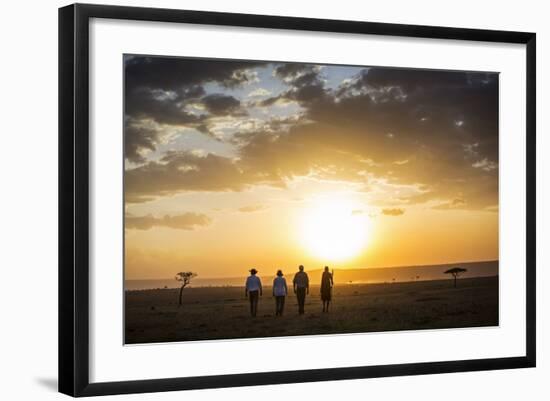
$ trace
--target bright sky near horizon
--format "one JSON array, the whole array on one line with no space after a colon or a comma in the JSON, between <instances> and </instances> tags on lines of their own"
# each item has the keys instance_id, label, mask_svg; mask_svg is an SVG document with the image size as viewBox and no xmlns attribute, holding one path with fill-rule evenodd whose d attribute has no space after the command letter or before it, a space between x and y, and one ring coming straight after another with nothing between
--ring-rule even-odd
<instances>
[{"instance_id":1,"label":"bright sky near horizon","mask_svg":"<svg viewBox=\"0 0 550 401\"><path fill-rule=\"evenodd\" d=\"M125 266L127 279L171 278L181 270L194 270L202 278L243 276L252 266L270 274L280 268L293 271L299 263L316 270L327 264L335 268L357 268L425 264L498 259L498 74L281 63L159 57L125 56Z\"/></svg>"}]
</instances>

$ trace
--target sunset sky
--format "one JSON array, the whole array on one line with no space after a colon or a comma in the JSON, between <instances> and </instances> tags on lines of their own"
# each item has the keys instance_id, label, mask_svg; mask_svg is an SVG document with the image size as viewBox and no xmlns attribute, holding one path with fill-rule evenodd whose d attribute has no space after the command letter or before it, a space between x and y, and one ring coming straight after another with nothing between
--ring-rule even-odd
<instances>
[{"instance_id":1,"label":"sunset sky","mask_svg":"<svg viewBox=\"0 0 550 401\"><path fill-rule=\"evenodd\" d=\"M279 268L293 272L299 263L309 269L318 269L327 264L335 268L359 268L427 264L498 259L498 73L474 73L366 67L133 56L124 57L125 72L125 266L127 279L173 278L177 271L193 270L202 278L244 276L251 267L271 275Z\"/></svg>"}]
</instances>

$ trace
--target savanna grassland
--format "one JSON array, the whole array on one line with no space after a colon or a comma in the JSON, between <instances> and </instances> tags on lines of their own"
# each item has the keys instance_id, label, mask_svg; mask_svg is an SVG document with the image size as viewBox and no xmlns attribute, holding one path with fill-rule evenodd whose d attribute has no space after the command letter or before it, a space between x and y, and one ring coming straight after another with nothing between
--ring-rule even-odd
<instances>
[{"instance_id":1,"label":"savanna grassland","mask_svg":"<svg viewBox=\"0 0 550 401\"><path fill-rule=\"evenodd\" d=\"M276 317L274 313L275 303L269 287L265 287L259 303L257 317L253 318L249 316L249 306L242 287L207 287L185 288L183 292L183 306L178 305L178 289L156 289L125 292L125 344L198 340L247 338L408 330L495 326L499 324L499 295L498 276L460 279L455 289L451 280L444 280L367 284L346 284L336 285L333 290L333 302L329 313L323 313L318 286L312 286L306 301L306 314L298 316L296 297L291 293L287 298L283 317Z\"/></svg>"}]
</instances>

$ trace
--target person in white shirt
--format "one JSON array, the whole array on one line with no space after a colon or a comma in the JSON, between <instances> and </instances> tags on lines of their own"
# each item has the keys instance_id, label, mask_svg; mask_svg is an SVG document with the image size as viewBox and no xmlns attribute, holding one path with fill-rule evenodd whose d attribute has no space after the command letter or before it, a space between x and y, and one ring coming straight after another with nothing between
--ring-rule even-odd
<instances>
[{"instance_id":1,"label":"person in white shirt","mask_svg":"<svg viewBox=\"0 0 550 401\"><path fill-rule=\"evenodd\" d=\"M250 275L247 279L245 285L245 297L248 297L250 302L250 310L251 316L255 317L257 312L258 299L262 294L262 286L260 278L256 275L258 271L253 268L250 271Z\"/></svg>"},{"instance_id":2,"label":"person in white shirt","mask_svg":"<svg viewBox=\"0 0 550 401\"><path fill-rule=\"evenodd\" d=\"M282 270L278 270L275 278L273 282L273 296L275 297L276 305L276 316L282 316L285 302L285 298L288 292L288 288L287 285L286 280L283 276Z\"/></svg>"}]
</instances>

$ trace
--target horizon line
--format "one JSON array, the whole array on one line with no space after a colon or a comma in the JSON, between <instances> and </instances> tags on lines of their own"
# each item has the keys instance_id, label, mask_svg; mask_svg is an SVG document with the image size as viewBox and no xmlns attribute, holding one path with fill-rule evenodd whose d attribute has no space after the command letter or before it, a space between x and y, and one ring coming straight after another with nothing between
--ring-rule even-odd
<instances>
[{"instance_id":1,"label":"horizon line","mask_svg":"<svg viewBox=\"0 0 550 401\"><path fill-rule=\"evenodd\" d=\"M380 269L403 268L426 267L448 265L461 263L464 264L478 263L499 262L499 259L491 259L489 260L479 260L467 261L451 262L428 264L401 265L385 266L366 267L360 268L335 268L330 270L361 270ZM242 276L215 276L211 277L197 276L196 279L206 279L210 280L221 279L228 279L245 277L246 273ZM130 279L124 278L124 281L137 281L160 280L171 280L175 277L167 277L163 278L156 278L134 279ZM308 270L306 270L311 272L324 269L322 267Z\"/></svg>"}]
</instances>

